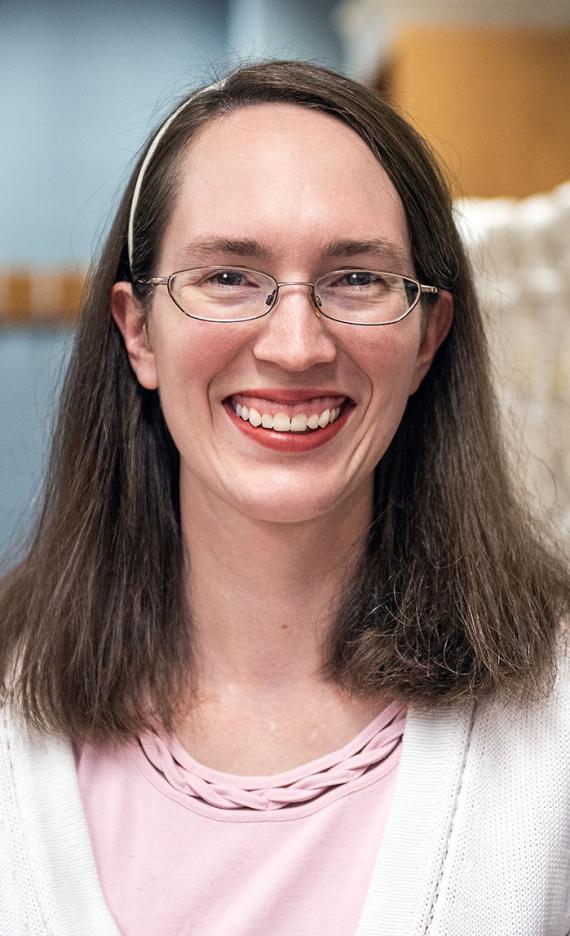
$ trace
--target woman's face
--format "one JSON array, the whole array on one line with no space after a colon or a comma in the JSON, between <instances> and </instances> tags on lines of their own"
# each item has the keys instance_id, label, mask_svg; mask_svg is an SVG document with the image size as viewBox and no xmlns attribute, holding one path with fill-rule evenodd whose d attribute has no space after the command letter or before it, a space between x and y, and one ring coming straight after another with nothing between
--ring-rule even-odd
<instances>
[{"instance_id":1,"label":"woman's face","mask_svg":"<svg viewBox=\"0 0 570 936\"><path fill-rule=\"evenodd\" d=\"M316 317L306 286L282 286L278 304L264 319L228 324L201 322L187 317L175 306L164 287L156 287L146 335L139 309L126 284L115 286L114 311L138 379L145 387L158 389L165 419L179 452L182 501L202 498L212 507L232 508L255 519L280 522L305 521L348 506L356 499L371 499L374 469L385 452L401 420L408 398L418 387L450 323L450 301L444 294L424 330L419 307L400 323L379 327L357 327ZM156 276L199 266L243 266L269 273L278 281L312 281L330 271L350 266L414 275L406 221L400 197L370 150L352 130L332 116L287 104L264 104L246 107L210 122L193 142L182 162L178 195L163 240ZM338 420L313 432L281 432L243 420L235 413L236 403L265 417L281 414L321 418L341 407Z\"/></svg>"}]
</instances>

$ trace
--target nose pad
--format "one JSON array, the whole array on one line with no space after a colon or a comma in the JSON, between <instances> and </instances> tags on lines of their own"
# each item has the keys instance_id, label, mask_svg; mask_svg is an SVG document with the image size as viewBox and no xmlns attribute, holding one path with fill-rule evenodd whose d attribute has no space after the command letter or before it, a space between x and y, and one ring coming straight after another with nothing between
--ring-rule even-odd
<instances>
[{"instance_id":1,"label":"nose pad","mask_svg":"<svg viewBox=\"0 0 570 936\"><path fill-rule=\"evenodd\" d=\"M322 303L319 297L315 294L314 290L311 290L311 298L314 311L317 318L322 318Z\"/></svg>"},{"instance_id":2,"label":"nose pad","mask_svg":"<svg viewBox=\"0 0 570 936\"><path fill-rule=\"evenodd\" d=\"M312 308L316 317L320 319L322 316L322 303L319 297L317 297L312 286L309 284L302 283L298 284L294 283L279 284L281 285L305 285L309 286L309 294ZM279 287L274 290L266 297L265 304L271 308L276 302L279 295Z\"/></svg>"}]
</instances>

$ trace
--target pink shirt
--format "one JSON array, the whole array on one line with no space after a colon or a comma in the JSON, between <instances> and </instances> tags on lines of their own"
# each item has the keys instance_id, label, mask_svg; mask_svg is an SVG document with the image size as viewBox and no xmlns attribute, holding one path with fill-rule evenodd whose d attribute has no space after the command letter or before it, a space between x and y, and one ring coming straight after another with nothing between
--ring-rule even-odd
<instances>
[{"instance_id":1,"label":"pink shirt","mask_svg":"<svg viewBox=\"0 0 570 936\"><path fill-rule=\"evenodd\" d=\"M148 734L135 743L118 748L83 747L78 757L78 776L102 888L111 911L123 936L313 936L352 936L356 931L389 808L407 710L399 703L392 703L352 741L339 750L282 774L266 777L240 777L211 770L195 762L175 738Z\"/></svg>"}]
</instances>

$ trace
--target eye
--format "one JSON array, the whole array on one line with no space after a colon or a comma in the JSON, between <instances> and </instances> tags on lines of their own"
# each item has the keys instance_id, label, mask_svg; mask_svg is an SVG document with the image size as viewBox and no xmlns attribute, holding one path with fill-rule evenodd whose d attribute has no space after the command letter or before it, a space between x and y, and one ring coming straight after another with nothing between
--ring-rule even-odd
<instances>
[{"instance_id":1,"label":"eye","mask_svg":"<svg viewBox=\"0 0 570 936\"><path fill-rule=\"evenodd\" d=\"M204 297L217 301L230 302L250 300L258 296L262 288L268 289L263 275L247 269L239 268L213 268L189 271L187 285L199 290Z\"/></svg>"},{"instance_id":2,"label":"eye","mask_svg":"<svg viewBox=\"0 0 570 936\"><path fill-rule=\"evenodd\" d=\"M245 272L241 270L225 269L220 269L211 272L208 276L204 277L202 281L202 285L230 287L256 286L255 282L248 278Z\"/></svg>"},{"instance_id":3,"label":"eye","mask_svg":"<svg viewBox=\"0 0 570 936\"><path fill-rule=\"evenodd\" d=\"M328 289L350 291L356 290L369 292L373 291L378 294L385 290L390 288L389 277L377 272L365 270L348 270L335 274L331 274L330 278L325 277L323 285Z\"/></svg>"},{"instance_id":4,"label":"eye","mask_svg":"<svg viewBox=\"0 0 570 936\"><path fill-rule=\"evenodd\" d=\"M338 285L358 287L366 287L377 283L379 278L375 272L356 270L346 273L340 280Z\"/></svg>"}]
</instances>

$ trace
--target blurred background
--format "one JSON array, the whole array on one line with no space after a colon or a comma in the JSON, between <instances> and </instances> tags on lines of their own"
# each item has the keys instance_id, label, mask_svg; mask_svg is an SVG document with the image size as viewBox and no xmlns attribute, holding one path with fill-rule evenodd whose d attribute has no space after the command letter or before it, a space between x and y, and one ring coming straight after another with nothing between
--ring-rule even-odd
<instances>
[{"instance_id":1,"label":"blurred background","mask_svg":"<svg viewBox=\"0 0 570 936\"><path fill-rule=\"evenodd\" d=\"M141 142L177 98L194 85L209 82L240 61L268 57L309 59L336 68L373 86L395 104L429 140L443 162L455 195L457 221L474 263L492 348L497 384L518 459L533 498L565 532L570 532L570 243L570 0L375 0L166 0L91 4L78 0L0 0L0 387L0 552L28 530L37 507L54 411L69 350L85 271L99 245Z\"/></svg>"}]
</instances>

